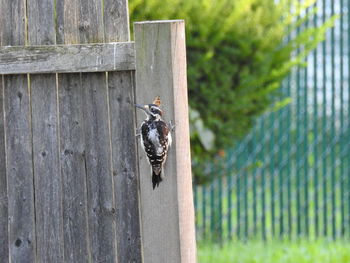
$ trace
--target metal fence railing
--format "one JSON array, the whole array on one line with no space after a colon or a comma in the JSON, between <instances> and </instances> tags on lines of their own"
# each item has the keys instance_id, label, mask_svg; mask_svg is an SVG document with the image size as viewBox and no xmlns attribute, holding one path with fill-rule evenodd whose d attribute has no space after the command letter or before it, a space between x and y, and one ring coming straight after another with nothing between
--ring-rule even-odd
<instances>
[{"instance_id":1,"label":"metal fence railing","mask_svg":"<svg viewBox=\"0 0 350 263\"><path fill-rule=\"evenodd\" d=\"M292 98L292 103L278 111L267 113L259 119L250 134L243 140L227 155L227 159L222 167L215 167L225 176L220 176L209 185L195 187L196 226L198 238L216 238L221 240L234 239L285 237L289 238L302 237L328 237L333 238L350 237L350 85L349 81L350 69L350 0L318 0L316 4L318 11L307 23L318 25L334 14L341 14L335 26L327 33L327 37L307 59L307 67L297 68L285 81L282 88L283 94Z\"/></svg>"}]
</instances>

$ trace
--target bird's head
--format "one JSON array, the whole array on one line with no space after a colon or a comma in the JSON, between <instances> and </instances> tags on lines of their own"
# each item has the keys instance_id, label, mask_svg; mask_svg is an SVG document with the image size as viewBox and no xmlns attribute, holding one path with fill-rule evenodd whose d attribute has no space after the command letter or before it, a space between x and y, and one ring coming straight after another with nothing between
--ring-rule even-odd
<instances>
[{"instance_id":1,"label":"bird's head","mask_svg":"<svg viewBox=\"0 0 350 263\"><path fill-rule=\"evenodd\" d=\"M135 104L135 108L136 107L142 110L146 113L147 119L161 119L163 113L161 109L160 108L160 104L161 104L159 96L158 95L152 104L141 105L139 104Z\"/></svg>"}]
</instances>

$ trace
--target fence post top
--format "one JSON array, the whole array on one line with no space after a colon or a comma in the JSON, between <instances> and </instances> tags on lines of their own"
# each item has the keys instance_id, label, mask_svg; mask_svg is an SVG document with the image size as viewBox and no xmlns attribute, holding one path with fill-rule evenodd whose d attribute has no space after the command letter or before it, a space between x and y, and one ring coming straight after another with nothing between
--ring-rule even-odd
<instances>
[{"instance_id":1,"label":"fence post top","mask_svg":"<svg viewBox=\"0 0 350 263\"><path fill-rule=\"evenodd\" d=\"M179 19L175 20L163 20L147 21L142 21L134 22L134 25L151 24L161 24L178 23L185 23L185 20L183 19Z\"/></svg>"}]
</instances>

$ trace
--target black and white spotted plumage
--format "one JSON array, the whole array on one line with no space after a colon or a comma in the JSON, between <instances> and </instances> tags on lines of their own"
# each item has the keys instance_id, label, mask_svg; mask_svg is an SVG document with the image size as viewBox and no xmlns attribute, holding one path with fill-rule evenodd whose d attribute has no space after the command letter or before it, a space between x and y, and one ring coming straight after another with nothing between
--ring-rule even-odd
<instances>
[{"instance_id":1,"label":"black and white spotted plumage","mask_svg":"<svg viewBox=\"0 0 350 263\"><path fill-rule=\"evenodd\" d=\"M170 128L162 119L162 111L157 105L153 104L149 104L144 106L136 105L142 109L146 112L147 118L142 122L140 131L141 139L141 144L147 156L149 162L152 168L152 181L153 189L165 178L162 172L163 166L166 160L168 151L172 141Z\"/></svg>"}]
</instances>

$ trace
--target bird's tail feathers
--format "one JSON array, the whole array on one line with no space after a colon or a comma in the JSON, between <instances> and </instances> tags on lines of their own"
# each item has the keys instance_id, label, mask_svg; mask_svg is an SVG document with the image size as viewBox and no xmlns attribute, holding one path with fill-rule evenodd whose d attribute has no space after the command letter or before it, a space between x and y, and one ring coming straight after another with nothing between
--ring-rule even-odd
<instances>
[{"instance_id":1,"label":"bird's tail feathers","mask_svg":"<svg viewBox=\"0 0 350 263\"><path fill-rule=\"evenodd\" d=\"M160 170L158 174L154 172L156 171L152 170L152 177L153 191L157 185L158 188L160 182L162 181L161 170Z\"/></svg>"}]
</instances>

